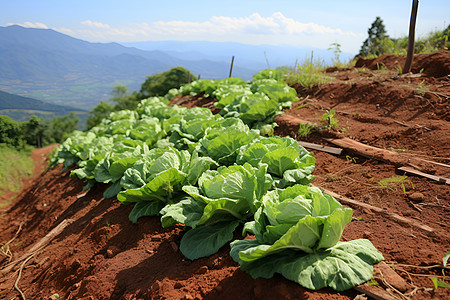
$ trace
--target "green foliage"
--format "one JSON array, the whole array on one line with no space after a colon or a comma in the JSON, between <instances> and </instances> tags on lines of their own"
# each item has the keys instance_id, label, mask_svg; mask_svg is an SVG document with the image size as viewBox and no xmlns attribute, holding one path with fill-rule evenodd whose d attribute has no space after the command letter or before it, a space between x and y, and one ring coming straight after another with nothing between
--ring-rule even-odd
<instances>
[{"instance_id":1,"label":"green foliage","mask_svg":"<svg viewBox=\"0 0 450 300\"><path fill-rule=\"evenodd\" d=\"M264 70L263 70L253 76L253 80L266 79L273 79L279 81L283 79L283 76L281 70L275 69L266 69Z\"/></svg>"},{"instance_id":2,"label":"green foliage","mask_svg":"<svg viewBox=\"0 0 450 300\"><path fill-rule=\"evenodd\" d=\"M69 133L76 129L79 121L78 117L74 113L70 113L69 115L61 117L56 117L51 120L44 120L37 117L33 116L27 121L19 123L6 116L0 116L0 143L4 143L17 149L23 149L26 145L39 147L55 143L60 143L66 138Z\"/></svg>"},{"instance_id":3,"label":"green foliage","mask_svg":"<svg viewBox=\"0 0 450 300\"><path fill-rule=\"evenodd\" d=\"M113 87L112 94L110 99L116 104L114 108L115 111L129 109L127 110L132 110L136 109L139 102L136 91L131 94L127 94L128 90L126 86L121 84L118 84Z\"/></svg>"},{"instance_id":4,"label":"green foliage","mask_svg":"<svg viewBox=\"0 0 450 300\"><path fill-rule=\"evenodd\" d=\"M273 124L273 117L285 106L289 107L297 98L296 93L278 78L277 72L270 71L259 74L262 78L246 83L242 79L202 80L171 90L163 97L153 97L142 100L135 110L122 110L112 112L96 126L86 132L76 131L61 144L51 159L52 164L64 163L65 168L76 165L70 176L87 180L86 190L97 182L110 185L104 194L105 198L116 195L121 203L134 205L129 217L133 223L143 216L160 215L163 227L184 223L186 232L180 242L180 250L190 260L213 254L232 239L237 226L246 221L245 231L256 233L257 241L236 242L231 255L253 276L269 277L277 272L308 287L317 288L328 286L343 290L370 278L372 263L383 258L368 241L360 240L343 243L338 243L344 227L351 220L352 210L343 208L334 198L309 185L315 165L314 157L290 137L264 137L260 134ZM214 115L206 108L187 108L168 105L168 98L178 94L199 94L217 97L222 113ZM304 283L303 277L311 277L314 283ZM306 268L311 263L315 268ZM251 271L256 266L259 271Z\"/></svg>"},{"instance_id":5,"label":"green foliage","mask_svg":"<svg viewBox=\"0 0 450 300\"><path fill-rule=\"evenodd\" d=\"M129 110L135 110L141 101L147 98L157 96L164 96L171 90L180 88L184 84L188 83L189 79L192 81L196 79L192 73L182 67L177 67L171 69L168 71L147 77L146 81L142 84L139 92L134 91L130 95L126 86L122 84L115 85L112 90L110 99L114 104L101 101L89 114L87 121L87 128L88 130L100 124L102 120L108 116L112 111Z\"/></svg>"},{"instance_id":6,"label":"green foliage","mask_svg":"<svg viewBox=\"0 0 450 300\"><path fill-rule=\"evenodd\" d=\"M341 48L341 44L340 44L336 42L334 43L332 43L328 49L329 50L333 50L334 56L332 60L334 66L342 66L343 64L340 60L340 55L342 52Z\"/></svg>"},{"instance_id":7,"label":"green foliage","mask_svg":"<svg viewBox=\"0 0 450 300\"><path fill-rule=\"evenodd\" d=\"M167 94L169 90L175 88L179 88L183 85L193 81L196 80L196 77L186 69L182 67L177 67L171 69L168 71L147 77L146 81L142 85L140 90L137 96L139 100L154 96L163 96Z\"/></svg>"},{"instance_id":8,"label":"green foliage","mask_svg":"<svg viewBox=\"0 0 450 300\"><path fill-rule=\"evenodd\" d=\"M7 191L19 192L22 186L22 181L24 177L31 175L34 168L34 164L32 159L30 157L30 151L19 151L12 147L5 144L0 144L0 195Z\"/></svg>"},{"instance_id":9,"label":"green foliage","mask_svg":"<svg viewBox=\"0 0 450 300\"><path fill-rule=\"evenodd\" d=\"M11 146L18 149L22 148L25 143L22 137L22 124L14 120L7 116L0 116L0 142Z\"/></svg>"},{"instance_id":10,"label":"green foliage","mask_svg":"<svg viewBox=\"0 0 450 300\"><path fill-rule=\"evenodd\" d=\"M298 135L301 137L307 137L312 131L313 130L317 128L317 124L301 123L299 124Z\"/></svg>"},{"instance_id":11,"label":"green foliage","mask_svg":"<svg viewBox=\"0 0 450 300\"><path fill-rule=\"evenodd\" d=\"M322 122L326 123L326 127L329 129L337 129L338 127L338 120L334 118L335 114L336 113L334 109L329 110L331 111L326 110L326 112L322 115L321 120Z\"/></svg>"},{"instance_id":12,"label":"green foliage","mask_svg":"<svg viewBox=\"0 0 450 300\"><path fill-rule=\"evenodd\" d=\"M102 101L91 111L90 111L89 115L87 119L87 129L89 130L95 126L96 126L113 111L114 111L114 107L112 104Z\"/></svg>"},{"instance_id":13,"label":"green foliage","mask_svg":"<svg viewBox=\"0 0 450 300\"><path fill-rule=\"evenodd\" d=\"M437 289L440 287L450 289L450 284L446 283L444 280L446 279L445 268L447 265L448 261L450 257L450 251L448 251L443 257L442 262L443 262L442 264L444 268L442 270L443 279L441 280L436 277L430 277L430 278L432 281L435 289Z\"/></svg>"},{"instance_id":14,"label":"green foliage","mask_svg":"<svg viewBox=\"0 0 450 300\"><path fill-rule=\"evenodd\" d=\"M362 46L358 55L365 57L372 55L379 56L384 53L383 41L388 38L387 32L384 25L382 20L380 17L376 17L375 21L371 25L371 26L368 30L368 38L364 41Z\"/></svg>"},{"instance_id":15,"label":"green foliage","mask_svg":"<svg viewBox=\"0 0 450 300\"><path fill-rule=\"evenodd\" d=\"M239 153L236 159L236 163L241 164L248 163L255 167L260 167L267 164L267 171L272 177L274 187L281 188L299 183L304 185L309 184L315 177L311 175L315 167L315 158L294 140L290 138L282 137L270 137L268 138L262 138L240 148Z\"/></svg>"},{"instance_id":16,"label":"green foliage","mask_svg":"<svg viewBox=\"0 0 450 300\"><path fill-rule=\"evenodd\" d=\"M245 224L244 231L254 233L257 240L239 240L231 243L231 255L235 261L239 263L241 268L255 278L261 277L270 278L277 272L289 279L297 282L306 288L317 289L329 286L338 291L346 290L356 285L361 284L372 278L373 264L383 260L383 256L378 252L368 240L355 240L347 242L339 242L341 236L345 226L352 220L352 210L344 207L331 196L322 193L319 188L296 185L282 190L269 191L263 198L262 203L254 217L254 221Z\"/></svg>"},{"instance_id":17,"label":"green foliage","mask_svg":"<svg viewBox=\"0 0 450 300\"><path fill-rule=\"evenodd\" d=\"M429 88L425 83L423 79L418 85L416 89L414 91L416 94L424 96L423 95L428 92L429 92Z\"/></svg>"},{"instance_id":18,"label":"green foliage","mask_svg":"<svg viewBox=\"0 0 450 300\"><path fill-rule=\"evenodd\" d=\"M400 186L404 194L406 194L406 190L405 183L409 183L413 189L414 187L413 182L409 180L407 176L403 176L395 175L391 177L383 179L378 182L379 186L384 189L388 189L392 191L396 189L396 188Z\"/></svg>"},{"instance_id":19,"label":"green foliage","mask_svg":"<svg viewBox=\"0 0 450 300\"><path fill-rule=\"evenodd\" d=\"M319 86L326 83L330 82L332 79L332 77L326 76L324 72L326 65L322 60L314 59L313 52L310 58L305 60L303 63L298 65L293 72L289 73L286 78L286 82L291 86L297 84L301 86L306 89L310 89L315 86Z\"/></svg>"},{"instance_id":20,"label":"green foliage","mask_svg":"<svg viewBox=\"0 0 450 300\"><path fill-rule=\"evenodd\" d=\"M47 136L47 141L44 140L44 143L60 143L65 140L66 137L77 128L79 120L77 116L73 113L69 113L71 114L61 117L55 117L52 121L50 125L49 132L50 130L49 136L51 133L51 138Z\"/></svg>"},{"instance_id":21,"label":"green foliage","mask_svg":"<svg viewBox=\"0 0 450 300\"><path fill-rule=\"evenodd\" d=\"M369 37L364 42L358 55L361 56L370 58L379 56L387 53L399 55L406 55L408 43L408 36L404 36L399 38L390 38L387 33L381 19L378 16L368 31ZM414 47L414 53L430 53L438 51L440 49L450 49L450 25L443 30L438 30L431 32L423 37L416 39Z\"/></svg>"}]
</instances>

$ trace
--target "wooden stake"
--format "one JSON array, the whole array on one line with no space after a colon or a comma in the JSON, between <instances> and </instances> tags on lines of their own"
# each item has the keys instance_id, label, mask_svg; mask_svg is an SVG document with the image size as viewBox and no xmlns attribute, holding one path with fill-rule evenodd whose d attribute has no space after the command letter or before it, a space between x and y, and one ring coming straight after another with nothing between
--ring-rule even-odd
<instances>
[{"instance_id":1,"label":"wooden stake","mask_svg":"<svg viewBox=\"0 0 450 300\"><path fill-rule=\"evenodd\" d=\"M232 74L233 67L234 61L235 56L232 56L231 64L230 69L229 78L231 78Z\"/></svg>"},{"instance_id":2,"label":"wooden stake","mask_svg":"<svg viewBox=\"0 0 450 300\"><path fill-rule=\"evenodd\" d=\"M429 233L435 232L432 228L426 225L422 224L415 220L404 217L394 213L389 212L384 209L370 205L370 204L360 202L356 200L345 197L328 190L323 189L325 193L326 193L332 196L342 203L351 206L358 206L362 208L368 209L377 213L379 213L399 223L404 223L426 232Z\"/></svg>"},{"instance_id":3,"label":"wooden stake","mask_svg":"<svg viewBox=\"0 0 450 300\"><path fill-rule=\"evenodd\" d=\"M406 167L401 167L397 169L408 174L411 174L433 180L438 182L444 184L450 185L450 179L445 177L437 176L421 172L412 168Z\"/></svg>"},{"instance_id":4,"label":"wooden stake","mask_svg":"<svg viewBox=\"0 0 450 300\"><path fill-rule=\"evenodd\" d=\"M299 145L300 145L306 148L317 150L333 154L337 155L341 155L341 154L343 150L342 148L338 148L320 145L306 142L300 141L298 141Z\"/></svg>"},{"instance_id":5,"label":"wooden stake","mask_svg":"<svg viewBox=\"0 0 450 300\"><path fill-rule=\"evenodd\" d=\"M410 72L411 67L413 59L414 50L415 42L415 27L419 2L418 0L413 0L412 3L412 8L410 22L409 34L408 43L408 47L407 54L404 66L402 73L404 74Z\"/></svg>"}]
</instances>

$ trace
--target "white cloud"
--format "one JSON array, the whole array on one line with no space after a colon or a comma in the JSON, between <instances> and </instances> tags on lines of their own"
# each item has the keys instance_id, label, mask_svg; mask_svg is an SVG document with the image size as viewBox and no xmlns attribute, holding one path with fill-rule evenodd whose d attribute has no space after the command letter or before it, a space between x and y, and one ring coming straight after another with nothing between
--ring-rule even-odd
<instances>
[{"instance_id":1,"label":"white cloud","mask_svg":"<svg viewBox=\"0 0 450 300\"><path fill-rule=\"evenodd\" d=\"M38 22L32 23L34 22L27 22L29 21L22 23L8 23L7 26L16 25L17 25L28 28L33 28L48 29L48 26L42 23Z\"/></svg>"},{"instance_id":2,"label":"white cloud","mask_svg":"<svg viewBox=\"0 0 450 300\"><path fill-rule=\"evenodd\" d=\"M315 23L305 23L285 16L280 12L276 12L266 17L256 13L244 17L212 16L207 20L198 22L178 20L166 21L160 20L149 23L139 23L131 24L126 27L117 28L111 25L91 20L87 20L80 22L83 26L79 29L62 28L60 31L82 39L107 42L112 41L126 42L152 40L193 40L230 41L251 44L284 44L308 46L327 48L332 42L340 42L344 51L356 51L363 39L363 35L337 28L328 27Z\"/></svg>"},{"instance_id":3,"label":"white cloud","mask_svg":"<svg viewBox=\"0 0 450 300\"><path fill-rule=\"evenodd\" d=\"M81 24L86 25L90 27L92 27L102 29L107 29L111 28L110 25L104 23L98 22L94 22L90 20L84 20L86 21L82 21Z\"/></svg>"}]
</instances>

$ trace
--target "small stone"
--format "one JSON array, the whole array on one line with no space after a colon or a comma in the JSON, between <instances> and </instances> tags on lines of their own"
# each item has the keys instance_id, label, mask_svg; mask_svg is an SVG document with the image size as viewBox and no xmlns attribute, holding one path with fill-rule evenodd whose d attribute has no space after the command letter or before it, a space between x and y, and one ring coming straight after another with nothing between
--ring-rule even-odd
<instances>
[{"instance_id":1,"label":"small stone","mask_svg":"<svg viewBox=\"0 0 450 300\"><path fill-rule=\"evenodd\" d=\"M114 252L110 249L109 248L106 252L106 256L109 258L115 257L114 256Z\"/></svg>"},{"instance_id":2,"label":"small stone","mask_svg":"<svg viewBox=\"0 0 450 300\"><path fill-rule=\"evenodd\" d=\"M121 251L117 246L113 245L107 248L109 249L106 250L106 254L107 258L111 258L118 254Z\"/></svg>"},{"instance_id":3,"label":"small stone","mask_svg":"<svg viewBox=\"0 0 450 300\"><path fill-rule=\"evenodd\" d=\"M219 293L221 293L223 291L223 287L219 285L215 287L215 290Z\"/></svg>"},{"instance_id":4,"label":"small stone","mask_svg":"<svg viewBox=\"0 0 450 300\"><path fill-rule=\"evenodd\" d=\"M410 194L409 193L408 197L411 201L419 203L419 202L423 202L425 199L425 195L423 193L419 192L414 192Z\"/></svg>"},{"instance_id":5,"label":"small stone","mask_svg":"<svg viewBox=\"0 0 450 300\"><path fill-rule=\"evenodd\" d=\"M203 266L201 267L194 273L199 274L204 274L208 271L208 267L207 266Z\"/></svg>"},{"instance_id":6,"label":"small stone","mask_svg":"<svg viewBox=\"0 0 450 300\"><path fill-rule=\"evenodd\" d=\"M368 231L364 231L363 236L363 237L367 239L371 237L372 233L373 232Z\"/></svg>"},{"instance_id":7,"label":"small stone","mask_svg":"<svg viewBox=\"0 0 450 300\"><path fill-rule=\"evenodd\" d=\"M194 298L192 295L188 294L187 293L184 297L185 300L193 300Z\"/></svg>"},{"instance_id":8,"label":"small stone","mask_svg":"<svg viewBox=\"0 0 450 300\"><path fill-rule=\"evenodd\" d=\"M170 242L170 244L172 248L175 252L177 252L179 247L178 246L175 242L171 241L173 242Z\"/></svg>"}]
</instances>

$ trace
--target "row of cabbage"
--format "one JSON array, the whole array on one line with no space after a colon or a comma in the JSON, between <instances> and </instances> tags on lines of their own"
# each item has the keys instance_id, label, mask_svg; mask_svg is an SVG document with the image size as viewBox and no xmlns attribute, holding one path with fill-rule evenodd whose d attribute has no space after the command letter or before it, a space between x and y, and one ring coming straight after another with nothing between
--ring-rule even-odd
<instances>
[{"instance_id":1,"label":"row of cabbage","mask_svg":"<svg viewBox=\"0 0 450 300\"><path fill-rule=\"evenodd\" d=\"M220 109L220 115L227 117L235 117L239 118L252 129L259 129L263 135L273 135L273 128L277 125L274 122L275 117L282 113L283 108L291 107L292 103L298 100L296 90L290 87L284 82L282 72L279 70L266 69L255 75L250 83L240 78L230 78L223 80L199 80L183 86L179 89L171 89L166 96L169 99L178 95L189 95L194 96L204 92L204 97L213 97L218 100L214 105Z\"/></svg>"},{"instance_id":2,"label":"row of cabbage","mask_svg":"<svg viewBox=\"0 0 450 300\"><path fill-rule=\"evenodd\" d=\"M88 189L98 182L110 185L103 195L108 198L115 197L125 205L134 205L129 217L133 223L143 216L160 216L163 228L184 223L186 231L180 243L180 250L188 259L195 259L213 254L232 240L238 225L245 223L243 234L252 233L257 240L238 240L231 243L231 255L250 276L269 278L278 273L311 289L329 286L337 290L345 290L372 278L372 264L384 259L368 240L357 240L339 243L345 225L352 220L352 211L319 189L310 185L315 164L314 157L294 140L287 137L264 137L258 127L258 121L267 124L267 119L242 119L253 108L232 110L230 105L222 115L213 115L209 109L168 106L168 100L175 91L171 91L166 97L156 97L143 100L136 111L125 110L113 113L98 126L86 132L76 132L58 147L52 159L53 164L63 163L66 169L75 165L79 168L71 170L71 176L86 180ZM201 90L216 96L222 91L251 86L262 80L257 78L250 83L238 85L239 79L216 81L198 81L196 85L215 86L217 90ZM181 88L194 93L192 84ZM248 98L240 97L243 103Z\"/></svg>"}]
</instances>

